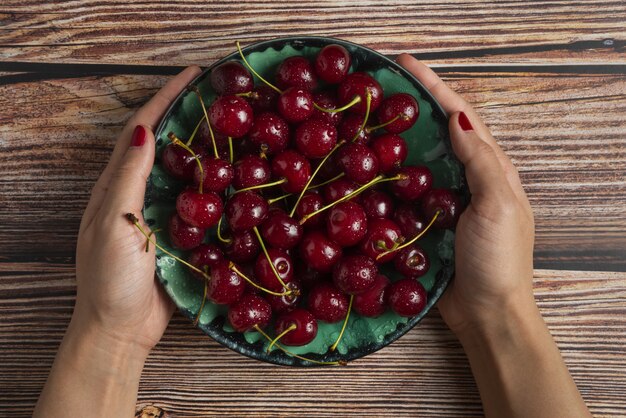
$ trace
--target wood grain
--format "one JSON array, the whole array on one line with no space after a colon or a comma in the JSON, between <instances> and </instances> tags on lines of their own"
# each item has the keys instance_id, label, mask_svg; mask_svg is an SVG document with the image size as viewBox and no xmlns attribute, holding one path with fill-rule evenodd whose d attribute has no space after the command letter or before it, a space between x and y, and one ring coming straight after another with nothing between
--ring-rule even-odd
<instances>
[{"instance_id":1,"label":"wood grain","mask_svg":"<svg viewBox=\"0 0 626 418\"><path fill-rule=\"evenodd\" d=\"M446 72L442 75L448 83L472 102L516 165L535 211L537 227L536 267L626 271L626 139L626 75L601 74L463 73ZM0 105L4 110L0 119L0 217L12 221L0 223L0 254L10 260L54 260L65 262L72 259L77 228L91 188L106 163L117 133L134 110L167 80L161 76L120 75L105 77L88 77L0 86Z\"/></svg>"},{"instance_id":2,"label":"wood grain","mask_svg":"<svg viewBox=\"0 0 626 418\"><path fill-rule=\"evenodd\" d=\"M410 416L455 417L482 416L480 401L463 349L441 321L437 312L433 310L421 324L388 348L347 366L301 370L270 365L245 358L218 345L191 326L188 320L176 315L162 340L148 359L141 382L138 409L149 406L161 408L172 416L356 416L372 415L383 417ZM591 410L598 417L613 417L626 415L626 304L626 277L623 273L581 272L538 270L535 275L535 293L540 308L571 372ZM74 297L73 267L44 263L21 263L14 265L3 263L0 284L0 350L4 358L0 365L0 412L13 417L29 416L53 360L54 354L69 320Z\"/></svg>"},{"instance_id":3,"label":"wood grain","mask_svg":"<svg viewBox=\"0 0 626 418\"><path fill-rule=\"evenodd\" d=\"M291 2L239 0L212 1L188 0L138 2L113 0L59 2L4 0L0 6L0 349L0 416L29 417L69 320L75 296L74 250L79 221L91 187L106 163L118 132L131 114L171 76L188 64L207 65L232 51L235 39L245 44L280 36L311 35L333 36L360 43L392 56L408 51L432 65L449 84L472 102L518 168L534 210L537 226L535 261L535 271L535 293L544 317L594 417L626 416L626 140L626 5L622 0L496 2L443 0L426 2L410 0L344 2L329 0ZM433 310L419 326L391 346L343 368L297 370L252 361L219 346L177 314L148 361L141 381L137 417L265 416L404 416L459 417L482 416L480 400L461 346Z\"/></svg>"},{"instance_id":4,"label":"wood grain","mask_svg":"<svg viewBox=\"0 0 626 418\"><path fill-rule=\"evenodd\" d=\"M211 2L188 0L166 2L90 1L60 2L7 0L0 8L0 60L25 61L165 64L170 65L207 64L233 50L234 41L239 40L246 44L274 37L304 35L332 36L363 44L388 54L403 52L423 54L420 58L450 63L540 63L548 60L552 63L624 63L626 6L622 0L597 0L581 2L547 1L466 2L461 4L454 0L423 2L408 0L341 2L333 0L289 2L238 0Z\"/></svg>"}]
</instances>

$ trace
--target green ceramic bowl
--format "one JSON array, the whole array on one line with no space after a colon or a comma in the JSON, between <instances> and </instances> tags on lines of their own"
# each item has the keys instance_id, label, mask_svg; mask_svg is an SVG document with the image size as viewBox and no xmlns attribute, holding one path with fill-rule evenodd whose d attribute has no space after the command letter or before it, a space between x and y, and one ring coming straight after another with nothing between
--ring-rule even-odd
<instances>
[{"instance_id":1,"label":"green ceramic bowl","mask_svg":"<svg viewBox=\"0 0 626 418\"><path fill-rule=\"evenodd\" d=\"M359 45L337 39L316 37L299 37L275 39L248 46L243 51L250 64L263 76L272 80L275 67L288 56L302 55L312 59L321 48L332 43L343 45L352 55L352 71L366 71L376 78L382 86L386 96L399 92L411 93L418 101L420 109L418 121L410 130L402 134L410 150L406 165L425 164L433 171L436 186L457 189L466 200L468 195L461 164L453 156L449 143L446 114L432 96L411 74L383 55ZM353 360L373 352L393 342L417 324L437 301L445 289L453 274L453 253L454 231L431 230L419 243L427 252L431 261L430 271L419 279L428 291L428 302L424 311L415 317L405 319L389 311L378 318L364 318L352 312L345 334L335 352L329 352L328 348L337 338L342 323L332 324L320 323L317 337L310 343L301 347L288 347L292 352L319 361ZM196 95L183 91L168 110L156 131L157 157L149 179L143 215L151 227L166 230L168 217L175 209L175 197L182 186L167 175L161 167L159 155L168 142L167 133L172 131L182 138L188 137L203 114ZM277 364L297 366L311 366L315 364L287 355L277 349L266 355L267 341L255 332L241 334L233 331L226 320L226 307L206 302L198 326L213 339L235 351L250 357ZM157 275L169 295L183 314L192 319L196 317L202 300L203 284L189 274L187 270L172 258L159 251L157 255ZM202 91L205 102L211 103L215 97L208 81L211 69L225 61L241 59L236 52L209 66L193 83ZM184 257L184 253L170 247L166 238L161 238L161 244L174 253ZM388 269L383 271L393 280L400 278L398 272ZM210 231L206 240L215 240Z\"/></svg>"}]
</instances>

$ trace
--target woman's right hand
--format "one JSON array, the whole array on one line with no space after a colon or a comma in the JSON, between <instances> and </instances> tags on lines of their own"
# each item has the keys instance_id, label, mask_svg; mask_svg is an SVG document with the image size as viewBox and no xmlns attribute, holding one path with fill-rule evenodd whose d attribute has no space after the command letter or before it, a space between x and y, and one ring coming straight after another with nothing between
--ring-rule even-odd
<instances>
[{"instance_id":1,"label":"woman's right hand","mask_svg":"<svg viewBox=\"0 0 626 418\"><path fill-rule=\"evenodd\" d=\"M469 188L472 195L471 202L460 217L456 230L455 257L455 278L437 306L448 326L461 338L465 332L493 323L494 318L514 309L536 310L532 289L533 263L534 224L532 211L516 170L478 115L464 99L453 91L430 69L405 53L399 57L398 62L418 78L435 97L449 115L449 131L454 152L464 165Z\"/></svg>"}]
</instances>

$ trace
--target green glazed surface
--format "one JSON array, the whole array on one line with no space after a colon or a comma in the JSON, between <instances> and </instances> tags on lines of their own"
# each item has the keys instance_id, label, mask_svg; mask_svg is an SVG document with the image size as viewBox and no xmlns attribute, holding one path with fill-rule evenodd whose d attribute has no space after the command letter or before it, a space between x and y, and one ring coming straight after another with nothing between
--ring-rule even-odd
<instances>
[{"instance_id":1,"label":"green glazed surface","mask_svg":"<svg viewBox=\"0 0 626 418\"><path fill-rule=\"evenodd\" d=\"M386 96L400 92L412 94L419 102L419 119L411 129L401 134L408 144L409 154L406 165L425 164L433 171L436 187L453 188L465 193L462 168L451 153L448 141L447 120L436 103L419 84L378 54L374 57L377 61L373 68L371 59L373 52L353 44L326 38L292 39L276 40L247 48L244 52L251 66L264 77L273 82L273 71L287 56L302 55L312 60L322 45L339 42L353 54L353 70L369 72L380 83ZM364 318L352 312L345 333L335 352L330 354L327 349L337 339L342 323L328 324L320 321L317 337L309 344L299 347L288 347L292 352L320 360L354 359L385 346L411 328L426 312L415 318L403 318L389 311L378 318ZM159 156L164 146L168 144L167 134L171 131L186 140L204 114L195 93L183 92L163 119L157 131L157 157L149 179L144 216L151 227L166 230L168 217L175 211L175 197L183 185L168 176L161 166ZM276 349L269 355L264 353L268 342L257 332L241 334L234 332L225 319L226 307L207 302L200 318L199 327L221 343L243 354L275 363L291 365L312 365L289 356ZM202 301L203 284L188 273L187 269L172 258L159 251L157 259L157 275L169 295L181 311L194 319ZM452 276L454 231L431 230L418 242L427 252L431 261L430 271L419 279L429 293L429 309L442 292ZM193 83L200 88L207 106L214 100L215 96L209 85L210 68ZM183 259L186 253L170 248L166 232L159 233L159 243ZM382 270L392 281L399 278L399 274L388 267ZM215 241L214 231L208 231L207 242ZM269 325L268 334L274 335ZM237 55L225 59L238 59ZM255 84L262 83L256 78ZM297 251L292 257L298 258Z\"/></svg>"}]
</instances>

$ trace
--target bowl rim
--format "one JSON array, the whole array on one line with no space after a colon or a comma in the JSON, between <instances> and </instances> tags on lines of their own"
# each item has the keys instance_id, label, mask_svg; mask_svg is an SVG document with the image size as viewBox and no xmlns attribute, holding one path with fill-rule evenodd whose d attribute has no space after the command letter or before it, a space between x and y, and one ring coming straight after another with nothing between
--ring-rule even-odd
<instances>
[{"instance_id":1,"label":"bowl rim","mask_svg":"<svg viewBox=\"0 0 626 418\"><path fill-rule=\"evenodd\" d=\"M418 90L423 99L429 102L432 107L433 117L445 126L445 133L442 137L450 158L456 159L451 147L447 124L448 116L446 111L425 86L410 72L386 56L368 47L338 38L321 36L291 36L274 38L253 43L241 48L244 55L264 51L273 47L290 45L296 48L308 46L321 47L331 44L338 44L350 49L360 49L372 55L411 82ZM446 289L454 275L454 266L443 265L437 274L435 283L428 294L427 304L421 312L404 323L397 326L395 330L385 335L382 341L350 349L345 355L339 353L307 354L311 359L322 361L334 361L343 360L349 362L373 353L387 346L407 333L428 314ZM198 323L196 326L222 346L253 359L284 366L313 367L318 365L283 353L276 349L268 355L263 348L263 343L248 343L241 333L227 333L221 329L226 318L219 316L208 324ZM155 141L161 137L167 121L183 96L187 94L187 90L183 89L172 102L164 113L154 133ZM187 85L192 85L205 78L211 70L225 62L240 58L239 51L234 51L208 66ZM463 167L459 162L461 168L460 173L461 193L469 197ZM177 305L178 310L191 320L195 319L196 313ZM164 287L169 297L173 299L172 295L160 274L160 269L157 264L156 273L159 281ZM148 188L144 202L143 213L150 198L149 192L152 175L147 180Z\"/></svg>"}]
</instances>

